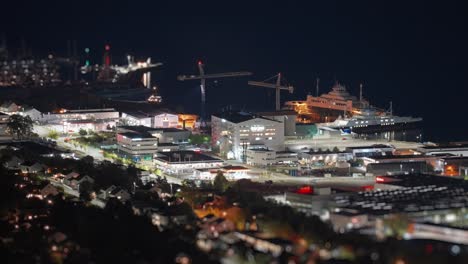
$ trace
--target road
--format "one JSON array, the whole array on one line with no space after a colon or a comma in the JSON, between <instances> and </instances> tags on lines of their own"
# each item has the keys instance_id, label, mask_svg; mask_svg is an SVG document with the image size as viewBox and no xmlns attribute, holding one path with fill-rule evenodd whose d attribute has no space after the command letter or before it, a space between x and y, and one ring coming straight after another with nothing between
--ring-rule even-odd
<instances>
[{"instance_id":1,"label":"road","mask_svg":"<svg viewBox=\"0 0 468 264\"><path fill-rule=\"evenodd\" d=\"M91 146L87 146L83 148L79 146L75 147L73 144L65 142L66 137L62 136L60 136L56 141L58 146L72 151L77 154L78 157L83 157L88 155L93 157L96 160L102 161L103 160L110 160L105 158L104 158L103 154L99 148L96 148ZM48 127L39 125L34 125L33 131L36 133L41 137L47 137L51 130Z\"/></svg>"}]
</instances>

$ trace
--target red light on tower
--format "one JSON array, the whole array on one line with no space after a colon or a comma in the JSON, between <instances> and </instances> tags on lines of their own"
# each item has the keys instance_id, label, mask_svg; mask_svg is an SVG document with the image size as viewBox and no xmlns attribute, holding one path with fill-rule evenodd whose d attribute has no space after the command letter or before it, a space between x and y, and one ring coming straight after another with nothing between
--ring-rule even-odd
<instances>
[{"instance_id":1,"label":"red light on tower","mask_svg":"<svg viewBox=\"0 0 468 264\"><path fill-rule=\"evenodd\" d=\"M201 60L199 60L198 63L198 65L202 65L203 64Z\"/></svg>"},{"instance_id":2,"label":"red light on tower","mask_svg":"<svg viewBox=\"0 0 468 264\"><path fill-rule=\"evenodd\" d=\"M105 46L104 59L104 65L106 66L110 66L111 62L110 53L110 45L106 44Z\"/></svg>"}]
</instances>

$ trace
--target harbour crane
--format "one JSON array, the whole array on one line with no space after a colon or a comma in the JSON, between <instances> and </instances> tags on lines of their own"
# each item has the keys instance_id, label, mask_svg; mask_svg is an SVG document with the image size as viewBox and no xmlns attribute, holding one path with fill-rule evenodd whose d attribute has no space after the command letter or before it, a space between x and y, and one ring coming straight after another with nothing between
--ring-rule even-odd
<instances>
[{"instance_id":1,"label":"harbour crane","mask_svg":"<svg viewBox=\"0 0 468 264\"><path fill-rule=\"evenodd\" d=\"M200 118L202 121L205 117L205 109L206 95L205 88L206 90L205 82L206 84L206 79L213 79L230 77L234 77L249 76L253 74L250 72L231 72L211 74L205 74L204 67L204 63L203 65L202 61L198 61L198 63L199 75L180 75L176 78L180 81L193 80L200 80L201 98L201 113Z\"/></svg>"},{"instance_id":2,"label":"harbour crane","mask_svg":"<svg viewBox=\"0 0 468 264\"><path fill-rule=\"evenodd\" d=\"M261 82L257 81L248 81L248 84L252 86L256 86L260 87L271 88L276 89L276 111L280 110L281 105L280 100L280 91L283 90L287 90L291 93L293 93L294 89L294 87L289 85L285 85L285 86L281 85L281 80L282 76L280 72L278 74L274 76L269 78L266 80ZM274 84L266 82L274 78L276 78L276 83Z\"/></svg>"}]
</instances>

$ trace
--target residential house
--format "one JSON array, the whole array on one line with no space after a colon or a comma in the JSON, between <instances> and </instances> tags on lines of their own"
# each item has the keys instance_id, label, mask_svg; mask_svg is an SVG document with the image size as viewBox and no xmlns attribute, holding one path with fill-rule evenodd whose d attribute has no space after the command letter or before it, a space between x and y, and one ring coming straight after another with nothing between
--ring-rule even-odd
<instances>
[{"instance_id":1,"label":"residential house","mask_svg":"<svg viewBox=\"0 0 468 264\"><path fill-rule=\"evenodd\" d=\"M16 156L13 156L11 159L4 164L7 169L19 169L21 164L24 162L24 161Z\"/></svg>"},{"instance_id":2,"label":"residential house","mask_svg":"<svg viewBox=\"0 0 468 264\"><path fill-rule=\"evenodd\" d=\"M87 175L81 175L75 172L72 172L65 176L64 183L65 184L75 190L79 190L79 185L86 181L91 183L94 184L94 179Z\"/></svg>"},{"instance_id":3,"label":"residential house","mask_svg":"<svg viewBox=\"0 0 468 264\"><path fill-rule=\"evenodd\" d=\"M59 194L57 187L56 187L50 183L49 183L43 187L40 191L42 197L46 197L50 195L53 196L55 196Z\"/></svg>"},{"instance_id":4,"label":"residential house","mask_svg":"<svg viewBox=\"0 0 468 264\"><path fill-rule=\"evenodd\" d=\"M35 174L41 172L42 172L45 170L45 166L42 164L38 162L25 162L20 165L20 169L22 172L23 173Z\"/></svg>"}]
</instances>

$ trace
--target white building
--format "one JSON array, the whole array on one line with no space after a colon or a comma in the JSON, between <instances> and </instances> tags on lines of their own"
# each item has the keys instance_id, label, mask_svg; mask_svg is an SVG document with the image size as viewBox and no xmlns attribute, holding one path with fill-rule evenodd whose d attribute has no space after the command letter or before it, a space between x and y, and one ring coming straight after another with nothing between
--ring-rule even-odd
<instances>
[{"instance_id":1,"label":"white building","mask_svg":"<svg viewBox=\"0 0 468 264\"><path fill-rule=\"evenodd\" d=\"M178 127L178 115L172 113L161 111L149 112L137 111L132 112L126 112L122 113L122 120L127 124L133 126L138 126L140 125L155 128L174 128Z\"/></svg>"},{"instance_id":2,"label":"white building","mask_svg":"<svg viewBox=\"0 0 468 264\"><path fill-rule=\"evenodd\" d=\"M157 156L154 161L156 166L165 172L169 174L189 175L193 175L195 169L218 168L224 166L224 161L220 159L216 158L200 153L192 151L172 151L170 152L159 152Z\"/></svg>"},{"instance_id":3,"label":"white building","mask_svg":"<svg viewBox=\"0 0 468 264\"><path fill-rule=\"evenodd\" d=\"M248 149L247 151L246 162L248 165L257 166L267 166L272 165L276 163L276 151L272 150L264 149Z\"/></svg>"},{"instance_id":4,"label":"white building","mask_svg":"<svg viewBox=\"0 0 468 264\"><path fill-rule=\"evenodd\" d=\"M299 154L302 161L308 164L319 163L323 162L324 164L328 164L348 161L353 159L353 154L350 152L340 151L336 152L332 151L315 151L311 150L308 152L303 152Z\"/></svg>"},{"instance_id":5,"label":"white building","mask_svg":"<svg viewBox=\"0 0 468 264\"><path fill-rule=\"evenodd\" d=\"M29 108L25 108L21 113L21 115L25 116L29 116L33 121L40 121L42 117L42 113L38 110L32 107L27 107Z\"/></svg>"},{"instance_id":6,"label":"white building","mask_svg":"<svg viewBox=\"0 0 468 264\"><path fill-rule=\"evenodd\" d=\"M119 120L119 112L112 108L106 108L104 109L96 109L74 110L69 110L63 109L56 113L43 113L38 121L42 123L47 124L56 130L65 133L77 133L80 129L98 131L105 131L111 129L116 126L116 125Z\"/></svg>"},{"instance_id":7,"label":"white building","mask_svg":"<svg viewBox=\"0 0 468 264\"><path fill-rule=\"evenodd\" d=\"M263 148L256 148L252 149L248 149L246 157L246 164L254 166L269 166L275 164L290 164L298 161L298 153L293 152L289 151L276 151Z\"/></svg>"},{"instance_id":8,"label":"white building","mask_svg":"<svg viewBox=\"0 0 468 264\"><path fill-rule=\"evenodd\" d=\"M212 115L211 123L212 127L212 145L219 148L221 155L228 157L226 158L246 159L246 150L251 148L262 147L274 150L284 150L284 126L283 122L244 112L229 112Z\"/></svg>"},{"instance_id":9,"label":"white building","mask_svg":"<svg viewBox=\"0 0 468 264\"><path fill-rule=\"evenodd\" d=\"M347 146L346 151L352 153L353 157L358 158L381 156L392 155L395 149L393 146L384 144L375 144L370 146L364 146L348 147Z\"/></svg>"},{"instance_id":10,"label":"white building","mask_svg":"<svg viewBox=\"0 0 468 264\"><path fill-rule=\"evenodd\" d=\"M154 155L158 150L158 138L154 137L148 133L143 133L134 131L132 132L117 132L117 140L118 152L120 156L130 159L134 161L151 161Z\"/></svg>"},{"instance_id":11,"label":"white building","mask_svg":"<svg viewBox=\"0 0 468 264\"><path fill-rule=\"evenodd\" d=\"M265 117L282 122L284 125L284 135L287 136L296 136L296 119L297 115L295 111L291 110L278 110L280 111L262 112L256 113L259 115Z\"/></svg>"}]
</instances>

